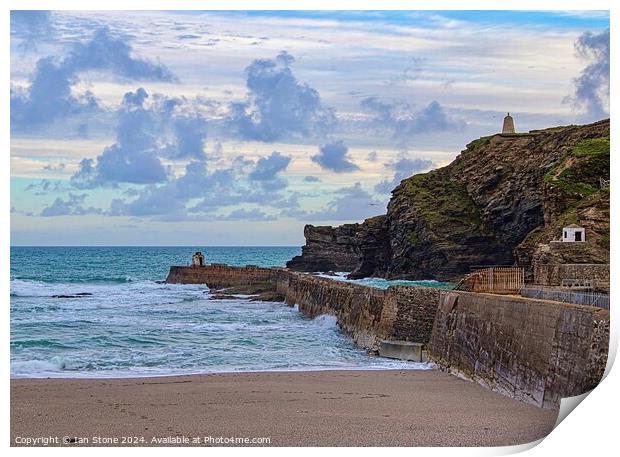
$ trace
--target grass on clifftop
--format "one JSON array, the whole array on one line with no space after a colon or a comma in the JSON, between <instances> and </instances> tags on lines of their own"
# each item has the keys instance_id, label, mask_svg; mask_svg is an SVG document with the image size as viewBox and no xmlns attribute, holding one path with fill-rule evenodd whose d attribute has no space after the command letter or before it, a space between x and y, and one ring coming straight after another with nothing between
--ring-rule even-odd
<instances>
[{"instance_id":1,"label":"grass on clifftop","mask_svg":"<svg viewBox=\"0 0 620 457\"><path fill-rule=\"evenodd\" d=\"M466 145L466 148L472 150L476 150L490 142L493 135L489 136L484 136L472 141Z\"/></svg>"},{"instance_id":2,"label":"grass on clifftop","mask_svg":"<svg viewBox=\"0 0 620 457\"><path fill-rule=\"evenodd\" d=\"M599 183L600 178L609 179L610 169L610 137L601 137L582 141L573 148L571 152L565 155L561 162L547 173L544 178L545 182L575 197L582 198L594 193L600 188Z\"/></svg>"},{"instance_id":3,"label":"grass on clifftop","mask_svg":"<svg viewBox=\"0 0 620 457\"><path fill-rule=\"evenodd\" d=\"M424 221L429 229L436 233L456 234L465 233L478 230L481 224L481 219L477 208L463 185L450 179L448 175L437 170L426 173L416 175L406 180L404 189L410 204L414 207L416 212ZM413 233L410 240L412 244L417 245L422 241Z\"/></svg>"}]
</instances>

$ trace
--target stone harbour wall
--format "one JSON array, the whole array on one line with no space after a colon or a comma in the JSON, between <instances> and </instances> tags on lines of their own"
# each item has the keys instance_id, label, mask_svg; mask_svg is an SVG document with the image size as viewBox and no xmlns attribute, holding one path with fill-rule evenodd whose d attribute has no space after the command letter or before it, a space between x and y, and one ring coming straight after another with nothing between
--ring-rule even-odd
<instances>
[{"instance_id":1,"label":"stone harbour wall","mask_svg":"<svg viewBox=\"0 0 620 457\"><path fill-rule=\"evenodd\" d=\"M262 268L254 266L238 267L233 267L222 264L213 264L202 267L192 266L171 266L169 273L166 279L166 283L177 284L205 284L212 288L216 289L233 286L250 284L260 282L269 282L273 276L275 270L268 268Z\"/></svg>"},{"instance_id":2,"label":"stone harbour wall","mask_svg":"<svg viewBox=\"0 0 620 457\"><path fill-rule=\"evenodd\" d=\"M593 389L602 377L606 366L609 340L609 311L598 308L516 297L451 291L442 293L430 343L430 357L444 370L464 376L507 396L546 408L557 408L561 398L579 395Z\"/></svg>"},{"instance_id":3,"label":"stone harbour wall","mask_svg":"<svg viewBox=\"0 0 620 457\"><path fill-rule=\"evenodd\" d=\"M426 343L430 340L432 325L439 299L439 290L434 288L394 286L385 289L381 289L324 278L279 268L237 267L222 265L210 265L203 267L171 267L166 283L204 284L213 289L221 289L227 287L270 283L278 294L284 297L285 302L290 306L297 305L300 312L311 317L326 314L335 315L341 329L353 339L357 345L370 351L377 351L381 340L396 340Z\"/></svg>"},{"instance_id":4,"label":"stone harbour wall","mask_svg":"<svg viewBox=\"0 0 620 457\"><path fill-rule=\"evenodd\" d=\"M550 286L561 285L563 279L573 279L592 280L603 283L609 283L610 279L610 264L534 264L534 283L539 285Z\"/></svg>"},{"instance_id":5,"label":"stone harbour wall","mask_svg":"<svg viewBox=\"0 0 620 457\"><path fill-rule=\"evenodd\" d=\"M513 296L456 291L441 291L433 288L400 286L378 289L279 268L237 267L212 265L204 267L172 267L167 281L173 283L205 284L212 289L255 285L262 290L270 288L290 306L297 305L301 313L313 317L323 314L335 315L341 329L361 347L377 353L382 341L421 343L426 346L430 357L441 369L468 378L504 395L545 408L557 408L561 398L582 394L594 388L602 377L606 366L609 340L609 311L598 308Z\"/></svg>"}]
</instances>

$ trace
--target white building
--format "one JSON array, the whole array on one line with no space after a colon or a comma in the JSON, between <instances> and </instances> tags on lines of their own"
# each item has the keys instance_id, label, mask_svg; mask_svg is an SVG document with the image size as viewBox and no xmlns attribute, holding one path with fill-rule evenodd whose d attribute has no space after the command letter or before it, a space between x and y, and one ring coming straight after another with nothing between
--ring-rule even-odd
<instances>
[{"instance_id":1,"label":"white building","mask_svg":"<svg viewBox=\"0 0 620 457\"><path fill-rule=\"evenodd\" d=\"M585 229L575 224L571 224L563 228L563 232L562 241L565 242L585 242Z\"/></svg>"},{"instance_id":2,"label":"white building","mask_svg":"<svg viewBox=\"0 0 620 457\"><path fill-rule=\"evenodd\" d=\"M197 267L201 267L205 266L204 260L204 255L199 251L192 256L192 266Z\"/></svg>"}]
</instances>

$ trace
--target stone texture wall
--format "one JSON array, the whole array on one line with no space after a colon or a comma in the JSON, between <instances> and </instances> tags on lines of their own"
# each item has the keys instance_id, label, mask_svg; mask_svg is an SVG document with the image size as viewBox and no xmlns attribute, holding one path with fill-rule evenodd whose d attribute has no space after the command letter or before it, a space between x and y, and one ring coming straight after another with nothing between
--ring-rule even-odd
<instances>
[{"instance_id":1,"label":"stone texture wall","mask_svg":"<svg viewBox=\"0 0 620 457\"><path fill-rule=\"evenodd\" d=\"M426 343L430 340L440 293L440 289L406 286L391 286L387 291L382 312L379 329L380 334L389 334L391 339ZM411 338L413 334L417 338ZM382 330L384 325L386 329Z\"/></svg>"},{"instance_id":2,"label":"stone texture wall","mask_svg":"<svg viewBox=\"0 0 620 457\"><path fill-rule=\"evenodd\" d=\"M563 279L586 279L593 280L604 283L609 283L610 279L610 268L609 264L534 264L533 268L534 272L534 284L549 286L561 285Z\"/></svg>"},{"instance_id":3,"label":"stone texture wall","mask_svg":"<svg viewBox=\"0 0 620 457\"><path fill-rule=\"evenodd\" d=\"M398 340L428 343L432 329L432 324L438 304L439 290L430 288L418 287L392 286L387 289L380 289L354 284L279 269L276 275L277 292L285 296L286 304L297 305L302 313L312 317L322 314L335 315L342 330L353 338L357 345L372 351L376 351L381 340Z\"/></svg>"},{"instance_id":4,"label":"stone texture wall","mask_svg":"<svg viewBox=\"0 0 620 457\"><path fill-rule=\"evenodd\" d=\"M376 351L381 340L399 340L428 343L439 298L439 289L397 286L386 289L379 289L315 276L278 268L234 267L223 265L210 265L202 268L190 267L171 267L167 282L172 283L205 284L214 289L224 288L234 286L271 283L275 291L284 297L289 306L297 305L300 312L312 317L323 314L330 314L336 316L340 328L354 340L357 345L371 351Z\"/></svg>"},{"instance_id":5,"label":"stone texture wall","mask_svg":"<svg viewBox=\"0 0 620 457\"><path fill-rule=\"evenodd\" d=\"M607 358L609 338L609 312L603 309L513 296L504 296L457 291L442 291L430 288L401 286L379 289L323 278L279 268L235 267L213 265L205 267L171 267L167 282L176 283L206 284L212 289L249 285L270 286L290 305L297 305L302 313L312 317L323 314L335 315L339 325L359 346L375 352L382 340L401 340L428 344L431 358L444 370L467 377L491 389L516 399L547 408L556 408L561 398L581 394L595 387L603 375Z\"/></svg>"},{"instance_id":6,"label":"stone texture wall","mask_svg":"<svg viewBox=\"0 0 620 457\"><path fill-rule=\"evenodd\" d=\"M239 267L231 267L227 265L219 264L213 264L203 267L171 266L165 282L175 284L207 284L214 289L260 282L269 282L272 278L274 274L274 270L269 268L262 268L253 266Z\"/></svg>"},{"instance_id":7,"label":"stone texture wall","mask_svg":"<svg viewBox=\"0 0 620 457\"><path fill-rule=\"evenodd\" d=\"M442 294L430 341L430 356L442 369L465 376L491 389L516 399L547 408L557 408L561 398L578 395L594 388L602 377L606 364L609 339L609 312L603 309L524 298L450 291Z\"/></svg>"}]
</instances>

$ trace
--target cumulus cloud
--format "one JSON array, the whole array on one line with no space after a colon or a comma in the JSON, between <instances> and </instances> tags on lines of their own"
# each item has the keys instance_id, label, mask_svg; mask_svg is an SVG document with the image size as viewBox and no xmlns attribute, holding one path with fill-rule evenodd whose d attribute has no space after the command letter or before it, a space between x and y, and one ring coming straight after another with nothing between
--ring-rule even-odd
<instances>
[{"instance_id":1,"label":"cumulus cloud","mask_svg":"<svg viewBox=\"0 0 620 457\"><path fill-rule=\"evenodd\" d=\"M177 140L176 146L173 150L171 158L176 159L192 158L199 159L203 154L207 132L206 125L206 120L201 116L197 114L189 114L175 117L173 121L173 128L174 134Z\"/></svg>"},{"instance_id":2,"label":"cumulus cloud","mask_svg":"<svg viewBox=\"0 0 620 457\"><path fill-rule=\"evenodd\" d=\"M212 170L207 169L207 155L197 159L191 159L185 166L185 171L181 176L175 177L169 176L162 184L152 183L126 195L127 199L117 198L112 201L108 215L125 216L147 217L163 221L196 220L271 220L275 217L261 211L237 207L241 205L259 205L263 207L282 208L298 205L296 200L288 198L283 191L287 186L287 181L279 175L287 168L290 158L274 151L271 155L261 158L256 162L238 156L229 167ZM231 207L230 213L222 215L219 211Z\"/></svg>"},{"instance_id":3,"label":"cumulus cloud","mask_svg":"<svg viewBox=\"0 0 620 457\"><path fill-rule=\"evenodd\" d=\"M465 127L465 122L448 115L442 105L438 101L433 101L421 109L415 109L407 103L403 102L390 103L374 97L369 97L361 101L361 107L374 115L370 126L385 128L391 131L394 139L403 143L409 142L414 135L459 130Z\"/></svg>"},{"instance_id":4,"label":"cumulus cloud","mask_svg":"<svg viewBox=\"0 0 620 457\"><path fill-rule=\"evenodd\" d=\"M319 177L308 175L310 176L305 176L303 179L304 182L312 183L321 181Z\"/></svg>"},{"instance_id":5,"label":"cumulus cloud","mask_svg":"<svg viewBox=\"0 0 620 457\"><path fill-rule=\"evenodd\" d=\"M95 159L83 159L80 163L79 171L70 178L76 187L86 188L123 183L145 184L164 181L168 173L160 159L164 153L158 141L158 135L157 117L154 111L143 106L144 102L148 96L142 88L135 93L129 93L125 95L122 106L120 110L115 143L107 148Z\"/></svg>"},{"instance_id":6,"label":"cumulus cloud","mask_svg":"<svg viewBox=\"0 0 620 457\"><path fill-rule=\"evenodd\" d=\"M52 204L48 206L41 211L40 216L44 217L67 216L81 216L89 214L102 214L102 209L92 207L84 207L83 205L84 201L87 196L86 194L72 194L71 192L66 200L59 197L54 200Z\"/></svg>"},{"instance_id":7,"label":"cumulus cloud","mask_svg":"<svg viewBox=\"0 0 620 457\"><path fill-rule=\"evenodd\" d=\"M336 197L330 202L326 206L323 210L312 212L301 213L297 212L296 215L300 215L304 219L310 221L343 221L360 220L380 214L385 211L386 202L374 199L371 194L364 190L358 181L353 186L341 188L335 192Z\"/></svg>"},{"instance_id":8,"label":"cumulus cloud","mask_svg":"<svg viewBox=\"0 0 620 457\"><path fill-rule=\"evenodd\" d=\"M311 157L311 160L319 165L323 168L338 173L342 173L351 172L359 170L358 166L352 162L350 157L348 154L348 147L341 141L337 141L320 146L319 153Z\"/></svg>"},{"instance_id":9,"label":"cumulus cloud","mask_svg":"<svg viewBox=\"0 0 620 457\"><path fill-rule=\"evenodd\" d=\"M248 97L246 101L231 104L231 116L229 121L240 137L244 139L267 141L274 141L286 135L296 134L306 136L325 131L335 123L335 117L332 110L323 106L318 92L306 84L298 82L290 67L295 61L294 56L282 51L275 59L257 59L245 69Z\"/></svg>"},{"instance_id":10,"label":"cumulus cloud","mask_svg":"<svg viewBox=\"0 0 620 457\"><path fill-rule=\"evenodd\" d=\"M291 156L285 156L275 150L270 156L259 159L254 170L249 175L250 179L261 181L273 180L277 174L285 170L288 166L291 160Z\"/></svg>"},{"instance_id":11,"label":"cumulus cloud","mask_svg":"<svg viewBox=\"0 0 620 457\"><path fill-rule=\"evenodd\" d=\"M107 70L118 76L134 80L176 81L176 78L167 67L160 63L156 63L140 58L133 57L133 50L126 37L122 36L114 36L108 27L102 27L96 31L91 40L83 43L77 43L67 58L63 59L63 65L74 73L87 70Z\"/></svg>"},{"instance_id":12,"label":"cumulus cloud","mask_svg":"<svg viewBox=\"0 0 620 457\"><path fill-rule=\"evenodd\" d=\"M12 34L22 39L20 46L24 51L36 49L38 43L47 38L53 33L53 29L51 21L51 12L42 10L12 10L10 13L10 28Z\"/></svg>"},{"instance_id":13,"label":"cumulus cloud","mask_svg":"<svg viewBox=\"0 0 620 457\"><path fill-rule=\"evenodd\" d=\"M590 119L596 120L607 117L609 113L610 67L610 33L609 29L599 33L585 32L575 41L575 49L579 57L590 62L575 80L575 94L567 99L578 108L583 108Z\"/></svg>"},{"instance_id":14,"label":"cumulus cloud","mask_svg":"<svg viewBox=\"0 0 620 457\"><path fill-rule=\"evenodd\" d=\"M386 168L394 172L393 178L382 181L375 186L375 190L380 193L390 193L393 189L399 185L402 180L416 174L427 170L436 166L436 165L432 160L420 158L411 159L406 157L402 157L396 161L389 162L385 164Z\"/></svg>"},{"instance_id":15,"label":"cumulus cloud","mask_svg":"<svg viewBox=\"0 0 620 457\"><path fill-rule=\"evenodd\" d=\"M38 196L45 195L50 193L64 191L69 189L64 185L64 181L43 179L37 182L29 184L25 189L28 192L33 192L33 194Z\"/></svg>"},{"instance_id":16,"label":"cumulus cloud","mask_svg":"<svg viewBox=\"0 0 620 457\"><path fill-rule=\"evenodd\" d=\"M124 37L114 37L108 27L104 27L95 32L94 36L87 43L77 43L66 57L59 59L52 57L46 57L38 60L28 88L11 88L11 125L12 129L29 128L72 115L92 113L100 109L99 102L90 91L75 96L71 89L79 80L79 73L90 70L107 71L126 79L172 81L176 79L167 68L159 63L154 63L133 56L132 48Z\"/></svg>"},{"instance_id":17,"label":"cumulus cloud","mask_svg":"<svg viewBox=\"0 0 620 457\"><path fill-rule=\"evenodd\" d=\"M91 188L101 186L114 186L120 183L141 184L161 183L168 179L169 169L163 164L162 159L202 159L204 155L204 145L206 138L206 121L197 114L186 114L182 109L186 100L157 96L148 104L149 95L142 87L134 92L126 93L118 113L118 123L116 131L116 142L104 150L96 159L82 159L78 172L71 177L72 184L79 188Z\"/></svg>"}]
</instances>

